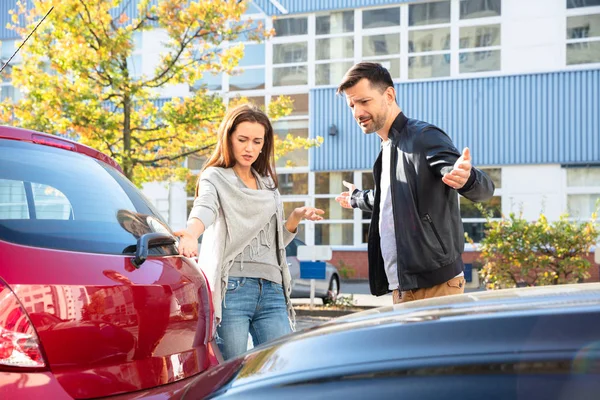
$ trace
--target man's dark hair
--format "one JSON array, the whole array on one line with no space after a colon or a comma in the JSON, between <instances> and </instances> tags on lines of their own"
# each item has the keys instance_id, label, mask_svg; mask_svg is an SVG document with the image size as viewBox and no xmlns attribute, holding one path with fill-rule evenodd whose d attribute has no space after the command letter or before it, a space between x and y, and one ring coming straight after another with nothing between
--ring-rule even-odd
<instances>
[{"instance_id":1,"label":"man's dark hair","mask_svg":"<svg viewBox=\"0 0 600 400\"><path fill-rule=\"evenodd\" d=\"M343 78L341 83L337 89L337 94L340 94L357 84L362 79L366 79L370 82L371 87L379 89L382 93L384 91L389 87L393 87L393 82L389 71L379 63L369 62L362 62L356 64L347 71Z\"/></svg>"}]
</instances>

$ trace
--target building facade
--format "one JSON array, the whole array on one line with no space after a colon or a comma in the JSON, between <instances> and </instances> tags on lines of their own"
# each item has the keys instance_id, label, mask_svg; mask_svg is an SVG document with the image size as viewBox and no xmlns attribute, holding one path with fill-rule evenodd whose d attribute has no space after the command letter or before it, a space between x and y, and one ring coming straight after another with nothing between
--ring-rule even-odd
<instances>
[{"instance_id":1,"label":"building facade","mask_svg":"<svg viewBox=\"0 0 600 400\"><path fill-rule=\"evenodd\" d=\"M573 218L589 218L600 196L600 0L450 0L434 1L368 0L250 0L245 18L263 22L267 28L275 28L276 36L263 43L245 43L246 55L233 75L206 75L201 83L226 98L242 95L263 106L282 94L294 99L294 113L274 123L277 134L325 138L320 148L295 151L278 160L278 170L286 214L296 206L309 205L325 209L326 220L302 223L298 236L308 244L324 244L334 246L334 264L352 267L356 278L366 276L366 239L370 216L358 210L342 210L333 199L343 190L342 180L353 182L360 188L373 187L371 168L380 148L377 135L364 135L354 122L342 96L335 95L337 85L350 65L365 60L380 62L389 69L395 81L399 105L407 116L432 122L448 133L458 148L471 147L475 165L487 171L497 185L493 199L486 205L495 217L520 212L528 219L535 219L543 211L551 221L568 211ZM144 189L174 228L182 228L193 199L182 184L149 184ZM162 34L156 30L136 37L137 49L131 61L140 73L151 71L159 51L154 45ZM461 198L461 210L465 230L477 242L483 236L483 217L471 203ZM195 89L193 84L164 89L163 97L185 96ZM3 30L2 60L11 54L11 32ZM9 82L2 83L2 97L19 95ZM187 166L198 171L203 160L190 158ZM468 245L465 260L473 259ZM2 18L8 18L7 10L0 10Z\"/></svg>"}]
</instances>

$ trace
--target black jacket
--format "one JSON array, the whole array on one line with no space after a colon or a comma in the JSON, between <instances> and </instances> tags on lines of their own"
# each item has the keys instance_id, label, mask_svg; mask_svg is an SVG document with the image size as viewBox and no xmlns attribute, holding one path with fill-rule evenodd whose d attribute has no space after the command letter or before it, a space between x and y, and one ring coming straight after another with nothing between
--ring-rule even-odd
<instances>
[{"instance_id":1,"label":"black jacket","mask_svg":"<svg viewBox=\"0 0 600 400\"><path fill-rule=\"evenodd\" d=\"M391 155L391 192L396 238L399 285L402 291L424 287L422 276L428 276L427 281L442 283L456 275L454 268L464 249L464 233L459 208L457 192L442 181L443 174L450 172L461 153L456 149L451 140L442 130L425 122L407 118L400 112L390 129L389 138L392 142ZM380 184L382 164L381 151L373 168L375 190L354 190L351 201L353 206L372 213L368 239L369 276L371 294L382 295L389 292L387 279L380 247L379 218ZM469 180L458 192L467 199L478 202L487 200L493 196L494 186L488 175L473 167Z\"/></svg>"}]
</instances>

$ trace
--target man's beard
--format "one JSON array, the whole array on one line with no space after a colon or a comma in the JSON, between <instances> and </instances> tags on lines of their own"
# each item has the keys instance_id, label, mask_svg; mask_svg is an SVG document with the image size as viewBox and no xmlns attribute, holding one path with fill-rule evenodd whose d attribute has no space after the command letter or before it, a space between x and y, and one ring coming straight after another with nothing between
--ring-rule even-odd
<instances>
[{"instance_id":1,"label":"man's beard","mask_svg":"<svg viewBox=\"0 0 600 400\"><path fill-rule=\"evenodd\" d=\"M360 120L358 121L359 125L365 134L369 134L377 132L383 128L385 124L385 118L381 116L377 117L371 116L370 118L370 122L369 127L366 127L362 125Z\"/></svg>"}]
</instances>

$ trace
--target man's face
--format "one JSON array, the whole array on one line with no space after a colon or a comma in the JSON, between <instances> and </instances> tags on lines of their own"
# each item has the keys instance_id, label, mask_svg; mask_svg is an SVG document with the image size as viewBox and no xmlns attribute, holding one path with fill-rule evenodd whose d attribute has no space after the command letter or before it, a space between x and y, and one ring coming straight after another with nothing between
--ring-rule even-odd
<instances>
[{"instance_id":1,"label":"man's face","mask_svg":"<svg viewBox=\"0 0 600 400\"><path fill-rule=\"evenodd\" d=\"M391 108L389 101L387 90L382 93L378 88L374 88L367 79L363 78L358 83L344 91L347 103L351 110L355 119L364 133L373 133L381 130L384 126Z\"/></svg>"}]
</instances>

